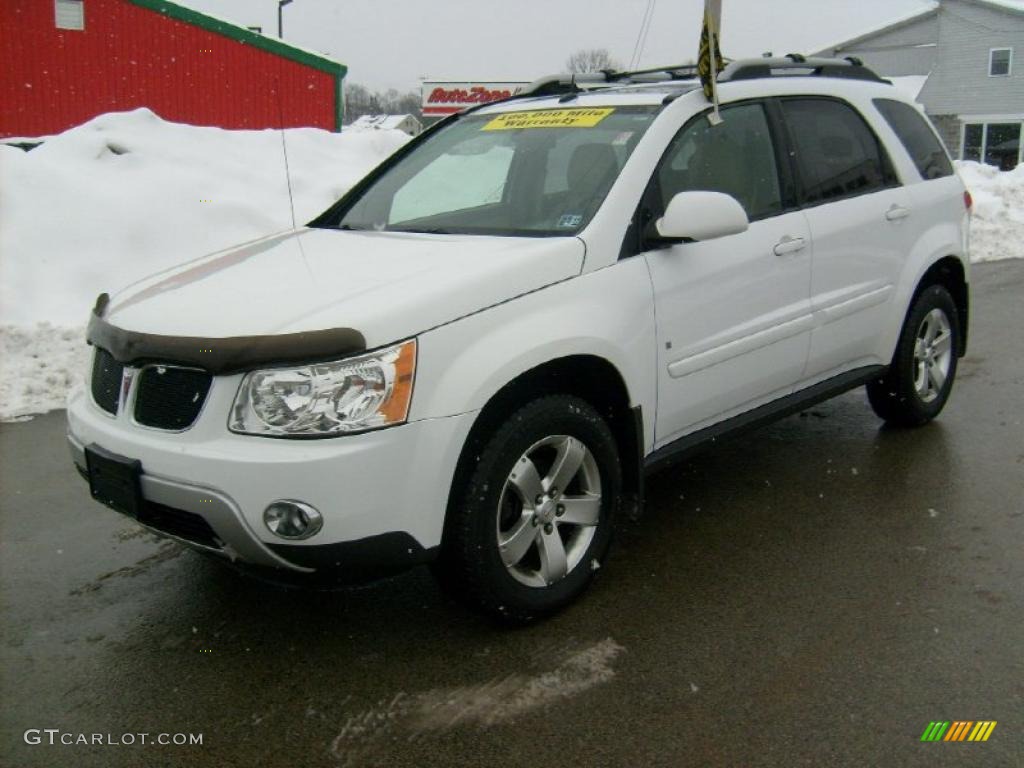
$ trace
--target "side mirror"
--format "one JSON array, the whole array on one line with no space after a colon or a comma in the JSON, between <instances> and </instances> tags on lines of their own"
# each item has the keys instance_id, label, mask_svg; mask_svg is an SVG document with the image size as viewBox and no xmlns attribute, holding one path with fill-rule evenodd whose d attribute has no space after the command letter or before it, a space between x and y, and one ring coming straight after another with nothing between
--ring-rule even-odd
<instances>
[{"instance_id":1,"label":"side mirror","mask_svg":"<svg viewBox=\"0 0 1024 768\"><path fill-rule=\"evenodd\" d=\"M661 238L672 241L688 240L704 241L744 232L749 228L749 220L743 208L735 198L724 193L709 191L685 191L676 194L669 203L664 214L654 225Z\"/></svg>"}]
</instances>

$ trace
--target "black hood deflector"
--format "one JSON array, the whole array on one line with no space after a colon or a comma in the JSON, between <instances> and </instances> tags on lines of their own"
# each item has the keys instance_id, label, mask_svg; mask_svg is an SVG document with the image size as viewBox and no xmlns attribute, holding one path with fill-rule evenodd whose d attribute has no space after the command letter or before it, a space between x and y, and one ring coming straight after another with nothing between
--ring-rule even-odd
<instances>
[{"instance_id":1,"label":"black hood deflector","mask_svg":"<svg viewBox=\"0 0 1024 768\"><path fill-rule=\"evenodd\" d=\"M145 363L162 362L195 366L216 375L293 364L324 362L339 359L366 351L366 343L363 334L351 328L330 329L275 335L215 338L170 336L135 332L116 327L105 320L103 314L109 302L109 296L105 293L98 298L88 325L87 340L90 344L106 350L120 363L138 366Z\"/></svg>"}]
</instances>

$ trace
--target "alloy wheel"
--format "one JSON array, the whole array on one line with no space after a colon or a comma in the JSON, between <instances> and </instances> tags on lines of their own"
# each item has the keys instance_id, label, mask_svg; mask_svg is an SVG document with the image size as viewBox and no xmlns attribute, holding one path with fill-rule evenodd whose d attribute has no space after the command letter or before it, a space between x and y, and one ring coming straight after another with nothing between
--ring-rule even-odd
<instances>
[{"instance_id":1,"label":"alloy wheel","mask_svg":"<svg viewBox=\"0 0 1024 768\"><path fill-rule=\"evenodd\" d=\"M949 375L953 356L951 324L945 312L939 308L933 308L923 319L919 327L914 348L914 387L922 402L929 403L938 398Z\"/></svg>"},{"instance_id":2,"label":"alloy wheel","mask_svg":"<svg viewBox=\"0 0 1024 768\"><path fill-rule=\"evenodd\" d=\"M551 435L533 444L516 462L505 481L497 510L497 541L502 562L514 579L527 586L541 588L557 583L579 566L594 537L601 518L602 496L600 475L595 458L585 444L575 437L564 435Z\"/></svg>"}]
</instances>

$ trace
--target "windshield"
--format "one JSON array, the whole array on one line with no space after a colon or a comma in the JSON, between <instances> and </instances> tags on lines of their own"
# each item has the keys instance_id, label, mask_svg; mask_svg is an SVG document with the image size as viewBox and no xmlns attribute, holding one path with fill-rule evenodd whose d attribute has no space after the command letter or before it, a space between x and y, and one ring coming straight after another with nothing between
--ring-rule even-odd
<instances>
[{"instance_id":1,"label":"windshield","mask_svg":"<svg viewBox=\"0 0 1024 768\"><path fill-rule=\"evenodd\" d=\"M534 236L573 235L585 226L598 209L623 166L659 110L655 105L537 110L468 115L436 133L378 177L346 210L337 224L342 229Z\"/></svg>"}]
</instances>

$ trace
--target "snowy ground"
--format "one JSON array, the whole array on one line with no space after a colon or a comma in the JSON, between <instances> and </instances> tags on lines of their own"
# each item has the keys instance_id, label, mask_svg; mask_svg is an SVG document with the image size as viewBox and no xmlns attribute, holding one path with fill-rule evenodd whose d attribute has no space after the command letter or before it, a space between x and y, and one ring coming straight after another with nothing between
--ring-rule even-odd
<instances>
[{"instance_id":1,"label":"snowy ground","mask_svg":"<svg viewBox=\"0 0 1024 768\"><path fill-rule=\"evenodd\" d=\"M68 387L85 372L88 349L82 341L84 321L95 297L176 263L292 226L280 131L228 131L169 123L145 109L102 116L50 139L31 152L0 145L0 357L0 420L16 419L62 407ZM296 222L308 221L408 138L398 131L370 131L335 134L311 128L285 131ZM1024 166L1009 174L975 163L959 163L959 170L974 196L972 259L1024 258Z\"/></svg>"}]
</instances>

